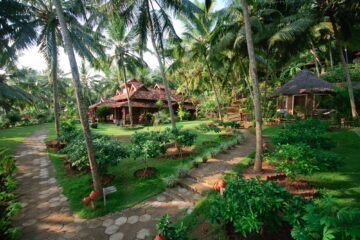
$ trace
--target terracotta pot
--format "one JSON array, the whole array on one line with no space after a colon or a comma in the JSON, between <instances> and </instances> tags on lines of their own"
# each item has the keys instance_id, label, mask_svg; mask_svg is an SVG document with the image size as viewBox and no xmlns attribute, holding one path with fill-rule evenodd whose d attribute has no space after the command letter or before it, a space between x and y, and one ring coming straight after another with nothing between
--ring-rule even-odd
<instances>
[{"instance_id":1,"label":"terracotta pot","mask_svg":"<svg viewBox=\"0 0 360 240\"><path fill-rule=\"evenodd\" d=\"M218 184L219 189L227 187L226 186L226 182L222 179L218 181L217 186Z\"/></svg>"},{"instance_id":2,"label":"terracotta pot","mask_svg":"<svg viewBox=\"0 0 360 240\"><path fill-rule=\"evenodd\" d=\"M213 189L217 191L220 189L221 188L219 188L217 183L216 182L213 186Z\"/></svg>"},{"instance_id":3,"label":"terracotta pot","mask_svg":"<svg viewBox=\"0 0 360 240\"><path fill-rule=\"evenodd\" d=\"M88 205L91 201L92 199L90 197L86 197L82 199L82 201L84 205Z\"/></svg>"},{"instance_id":4,"label":"terracotta pot","mask_svg":"<svg viewBox=\"0 0 360 240\"><path fill-rule=\"evenodd\" d=\"M97 191L93 190L90 194L89 196L91 200L92 200L96 199L99 195L99 193Z\"/></svg>"},{"instance_id":5,"label":"terracotta pot","mask_svg":"<svg viewBox=\"0 0 360 240\"><path fill-rule=\"evenodd\" d=\"M156 237L152 240L166 240L166 238L160 234L156 235Z\"/></svg>"},{"instance_id":6,"label":"terracotta pot","mask_svg":"<svg viewBox=\"0 0 360 240\"><path fill-rule=\"evenodd\" d=\"M269 149L268 148L268 147L267 143L263 143L262 145L262 149L265 150Z\"/></svg>"}]
</instances>

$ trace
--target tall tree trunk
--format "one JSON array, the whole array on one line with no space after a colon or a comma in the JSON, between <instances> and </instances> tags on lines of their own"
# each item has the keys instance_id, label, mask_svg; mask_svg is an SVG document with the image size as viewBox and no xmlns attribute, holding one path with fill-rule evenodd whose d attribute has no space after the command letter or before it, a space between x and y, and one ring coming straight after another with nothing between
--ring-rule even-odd
<instances>
[{"instance_id":1,"label":"tall tree trunk","mask_svg":"<svg viewBox=\"0 0 360 240\"><path fill-rule=\"evenodd\" d=\"M163 62L162 62L159 50L157 47L154 34L154 28L151 17L150 10L149 2L147 0L147 11L150 30L151 40L153 46L155 51L155 54L157 58L162 78L163 83L165 87L165 93L168 105L170 117L171 121L172 129L176 129L176 123L174 111L172 105L171 93L170 90L168 81L166 77L164 66Z\"/></svg>"},{"instance_id":2,"label":"tall tree trunk","mask_svg":"<svg viewBox=\"0 0 360 240\"><path fill-rule=\"evenodd\" d=\"M73 82L75 87L75 91L78 109L81 123L86 144L88 156L92 177L94 189L100 194L102 194L102 186L98 171L98 166L96 162L94 152L92 138L91 138L89 125L87 113L83 100L82 89L76 60L71 39L68 31L64 16L63 11L60 0L52 0L55 7L59 21L62 35L64 43L64 47L67 53L71 69Z\"/></svg>"},{"instance_id":3,"label":"tall tree trunk","mask_svg":"<svg viewBox=\"0 0 360 240\"><path fill-rule=\"evenodd\" d=\"M206 58L206 54L205 56L205 60L209 73L210 78L210 82L212 89L214 93L217 106L218 116L221 121L222 119L221 108L219 99L214 83L213 79L213 75L209 64Z\"/></svg>"},{"instance_id":4,"label":"tall tree trunk","mask_svg":"<svg viewBox=\"0 0 360 240\"><path fill-rule=\"evenodd\" d=\"M354 118L358 117L358 112L357 114L356 106L354 98L353 88L347 63L346 62L343 52L341 44L340 39L339 33L336 24L336 22L333 16L331 14L330 19L333 28L336 44L337 49L339 53L343 70L347 83L348 87L349 98L351 107L352 117Z\"/></svg>"},{"instance_id":5,"label":"tall tree trunk","mask_svg":"<svg viewBox=\"0 0 360 240\"><path fill-rule=\"evenodd\" d=\"M261 157L262 151L262 126L261 128L262 122L261 109L260 98L257 74L256 61L253 43L252 33L250 21L248 5L246 0L241 0L242 7L245 26L246 38L248 52L249 60L249 69L252 80L253 92L254 96L253 97L254 106L255 110L256 132L256 153L254 165L254 171L259 173L262 169L262 161Z\"/></svg>"},{"instance_id":6,"label":"tall tree trunk","mask_svg":"<svg viewBox=\"0 0 360 240\"><path fill-rule=\"evenodd\" d=\"M333 57L331 48L331 44L330 44L329 48L329 52L330 64L332 70L333 68Z\"/></svg>"},{"instance_id":7,"label":"tall tree trunk","mask_svg":"<svg viewBox=\"0 0 360 240\"><path fill-rule=\"evenodd\" d=\"M54 114L55 128L57 139L61 138L60 137L60 121L59 106L58 81L57 74L58 58L57 54L58 54L57 50L56 39L55 30L53 29L51 33L53 42L52 44L52 48L51 53L52 51L51 62L51 75L53 87L53 92L54 110Z\"/></svg>"},{"instance_id":8,"label":"tall tree trunk","mask_svg":"<svg viewBox=\"0 0 360 240\"><path fill-rule=\"evenodd\" d=\"M124 79L124 83L127 95L128 105L129 112L130 124L131 128L133 125L133 119L132 110L130 97L129 92L126 81L126 69L124 65L123 67ZM121 71L119 65L119 72Z\"/></svg>"}]
</instances>

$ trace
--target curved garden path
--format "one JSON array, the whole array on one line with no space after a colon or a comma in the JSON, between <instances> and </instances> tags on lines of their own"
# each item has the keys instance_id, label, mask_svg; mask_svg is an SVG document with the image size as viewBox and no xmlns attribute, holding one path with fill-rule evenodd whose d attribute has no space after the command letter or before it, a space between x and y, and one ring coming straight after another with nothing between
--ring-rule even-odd
<instances>
[{"instance_id":1,"label":"curved garden path","mask_svg":"<svg viewBox=\"0 0 360 240\"><path fill-rule=\"evenodd\" d=\"M254 150L255 142L254 136L244 129L245 139L243 143L234 147L229 151L209 160L207 164L201 164L199 168L191 170L187 178L183 179L180 183L183 187L169 189L131 208L115 213L94 219L88 220L81 219L71 213L67 199L62 193L62 189L56 182L54 170L50 162L44 142L47 134L47 130L39 130L24 140L19 146L16 153L18 172L16 177L19 183L17 190L23 208L21 214L14 220L14 224L20 227L22 232L22 239L30 240L34 239L45 240L79 239L94 240L104 239L117 240L129 240L144 239L153 234L157 220L164 214L170 214L174 220L184 214L191 212L197 200L210 189L213 183L220 179L224 172L229 170L245 156Z\"/></svg>"}]
</instances>

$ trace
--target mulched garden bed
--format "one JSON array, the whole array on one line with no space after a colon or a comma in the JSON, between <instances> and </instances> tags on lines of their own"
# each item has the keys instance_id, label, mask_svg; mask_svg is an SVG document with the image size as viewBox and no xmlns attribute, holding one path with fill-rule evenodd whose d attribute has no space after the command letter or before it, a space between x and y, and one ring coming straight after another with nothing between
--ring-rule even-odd
<instances>
[{"instance_id":1,"label":"mulched garden bed","mask_svg":"<svg viewBox=\"0 0 360 240\"><path fill-rule=\"evenodd\" d=\"M261 179L271 181L275 181L285 187L290 193L300 195L304 197L305 198L314 198L318 196L318 192L315 188L315 187L304 181L297 181L287 177L284 173L279 172L275 170L275 167L268 163L264 162L263 163L263 168L262 173L258 174L253 172L253 166L250 167L243 171L242 176L248 179L250 178L254 178L258 175Z\"/></svg>"},{"instance_id":2,"label":"mulched garden bed","mask_svg":"<svg viewBox=\"0 0 360 240\"><path fill-rule=\"evenodd\" d=\"M46 143L46 147L50 149L59 150L64 148L65 147L65 143L62 142L58 140L50 140L52 141L47 141Z\"/></svg>"},{"instance_id":3,"label":"mulched garden bed","mask_svg":"<svg viewBox=\"0 0 360 240\"><path fill-rule=\"evenodd\" d=\"M135 170L134 176L139 178L143 178L150 177L156 174L157 170L156 168L152 167L147 167L149 168L140 169L136 171Z\"/></svg>"},{"instance_id":4,"label":"mulched garden bed","mask_svg":"<svg viewBox=\"0 0 360 240\"><path fill-rule=\"evenodd\" d=\"M170 147L169 146L166 153L155 158L153 159L158 160L178 160L183 159L191 155L192 151L193 151L191 147L183 147L181 153L173 146Z\"/></svg>"}]
</instances>

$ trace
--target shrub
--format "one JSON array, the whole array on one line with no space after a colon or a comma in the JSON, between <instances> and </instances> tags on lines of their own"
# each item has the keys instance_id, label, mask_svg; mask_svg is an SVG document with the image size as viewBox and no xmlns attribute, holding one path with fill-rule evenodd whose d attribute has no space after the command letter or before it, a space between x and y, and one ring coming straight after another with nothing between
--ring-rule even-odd
<instances>
[{"instance_id":1,"label":"shrub","mask_svg":"<svg viewBox=\"0 0 360 240\"><path fill-rule=\"evenodd\" d=\"M286 176L293 178L300 174L309 175L316 171L323 170L334 170L342 165L342 160L337 154L327 151L319 149L313 149L306 145L302 143L298 143L292 145L286 144L277 146L274 152L268 158L269 161L275 163L277 166L277 170L284 172Z\"/></svg>"},{"instance_id":2,"label":"shrub","mask_svg":"<svg viewBox=\"0 0 360 240\"><path fill-rule=\"evenodd\" d=\"M77 136L81 134L79 130L76 129L76 120L74 119L69 119L67 120L61 121L60 125L61 127L60 136L60 140L64 141L64 142L68 143L72 140L76 138Z\"/></svg>"},{"instance_id":3,"label":"shrub","mask_svg":"<svg viewBox=\"0 0 360 240\"><path fill-rule=\"evenodd\" d=\"M10 156L6 154L4 149L0 149L0 239L15 239L19 237L19 229L12 227L11 219L20 212L21 206L16 200L14 193L13 193L16 187L15 179L12 176L16 168L15 163L15 158Z\"/></svg>"},{"instance_id":4,"label":"shrub","mask_svg":"<svg viewBox=\"0 0 360 240\"><path fill-rule=\"evenodd\" d=\"M98 118L102 121L105 121L107 116L112 113L112 109L107 106L103 105L98 107L97 106L95 113Z\"/></svg>"},{"instance_id":5,"label":"shrub","mask_svg":"<svg viewBox=\"0 0 360 240\"><path fill-rule=\"evenodd\" d=\"M142 157L146 168L148 167L148 159L153 158L165 153L167 149L165 144L168 143L168 135L163 132L148 131L146 132L135 132L130 140L132 144L130 148L131 156L136 159Z\"/></svg>"},{"instance_id":6,"label":"shrub","mask_svg":"<svg viewBox=\"0 0 360 240\"><path fill-rule=\"evenodd\" d=\"M293 195L286 191L284 187L274 182L270 182L257 179L246 180L241 178L228 183L225 189L223 197L219 196L215 198L212 204L209 217L212 222L219 222L225 224L232 224L236 231L245 237L250 234L256 236L263 229L271 230L275 231L281 227L290 218L293 222L302 210L301 206L306 202L299 196ZM295 203L297 208L294 208Z\"/></svg>"},{"instance_id":7,"label":"shrub","mask_svg":"<svg viewBox=\"0 0 360 240\"><path fill-rule=\"evenodd\" d=\"M336 201L328 196L312 203L307 204L305 207L305 212L299 221L295 223L291 233L292 237L297 240L306 240L310 239L317 240L343 239L341 240L350 239L360 239L360 209L354 208L340 208Z\"/></svg>"},{"instance_id":8,"label":"shrub","mask_svg":"<svg viewBox=\"0 0 360 240\"><path fill-rule=\"evenodd\" d=\"M153 125L157 126L157 125L170 123L170 117L168 111L168 110L163 109L165 110L162 110L153 114Z\"/></svg>"},{"instance_id":9,"label":"shrub","mask_svg":"<svg viewBox=\"0 0 360 240\"><path fill-rule=\"evenodd\" d=\"M213 131L213 132L217 133L221 132L221 129L214 124L213 123L207 124L203 123L199 125L198 128L200 131L205 132L209 132Z\"/></svg>"},{"instance_id":10,"label":"shrub","mask_svg":"<svg viewBox=\"0 0 360 240\"><path fill-rule=\"evenodd\" d=\"M92 136L95 158L98 165L100 174L105 174L109 166L114 166L118 164L120 160L127 157L128 153L125 148L121 146L120 142L108 136L96 135ZM89 165L87 150L85 142L83 135L78 135L75 139L68 144L62 151L62 152L67 154L67 156L71 163L71 165L76 167L80 170L86 169Z\"/></svg>"},{"instance_id":11,"label":"shrub","mask_svg":"<svg viewBox=\"0 0 360 240\"><path fill-rule=\"evenodd\" d=\"M183 224L181 224L178 226L173 226L169 219L169 214L168 216L167 214L162 216L159 222L156 226L157 230L157 233L162 235L166 240L186 240L188 239L186 235L186 229Z\"/></svg>"},{"instance_id":12,"label":"shrub","mask_svg":"<svg viewBox=\"0 0 360 240\"><path fill-rule=\"evenodd\" d=\"M183 110L182 104L179 104L178 115L178 116L180 120L180 121L189 120L190 118L190 112L184 109Z\"/></svg>"},{"instance_id":13,"label":"shrub","mask_svg":"<svg viewBox=\"0 0 360 240\"><path fill-rule=\"evenodd\" d=\"M192 146L194 143L197 136L198 135L191 130L185 129L187 130L181 130L180 128L172 129L168 128L165 130L165 134L169 137L170 140L174 142L179 152L181 152L183 146Z\"/></svg>"},{"instance_id":14,"label":"shrub","mask_svg":"<svg viewBox=\"0 0 360 240\"><path fill-rule=\"evenodd\" d=\"M277 170L284 172L286 176L293 178L300 174L309 175L315 171L320 169L319 168L310 153L311 149L307 145L301 144L297 144L291 145L287 144L285 145L281 145L276 147L274 154L270 158L270 162L271 160L277 164Z\"/></svg>"},{"instance_id":15,"label":"shrub","mask_svg":"<svg viewBox=\"0 0 360 240\"><path fill-rule=\"evenodd\" d=\"M172 175L171 176L164 178L164 182L167 187L172 188L176 186L177 184L177 180L176 176Z\"/></svg>"},{"instance_id":16,"label":"shrub","mask_svg":"<svg viewBox=\"0 0 360 240\"><path fill-rule=\"evenodd\" d=\"M21 117L19 113L14 111L12 111L8 113L7 112L6 116L5 116L8 121L9 125L11 126L15 126L16 123L20 121L21 121Z\"/></svg>"},{"instance_id":17,"label":"shrub","mask_svg":"<svg viewBox=\"0 0 360 240\"><path fill-rule=\"evenodd\" d=\"M234 120L232 121L227 121L227 122L219 120L214 120L213 122L225 128L231 128L233 130L242 128L241 127L241 125L237 123L238 122Z\"/></svg>"},{"instance_id":18,"label":"shrub","mask_svg":"<svg viewBox=\"0 0 360 240\"><path fill-rule=\"evenodd\" d=\"M327 137L323 136L327 128L327 124L318 120L307 120L305 121L301 121L291 124L285 129L276 136L274 136L273 141L276 144L290 144L303 143L313 148L330 149L336 146L336 142L331 139Z\"/></svg>"}]
</instances>

